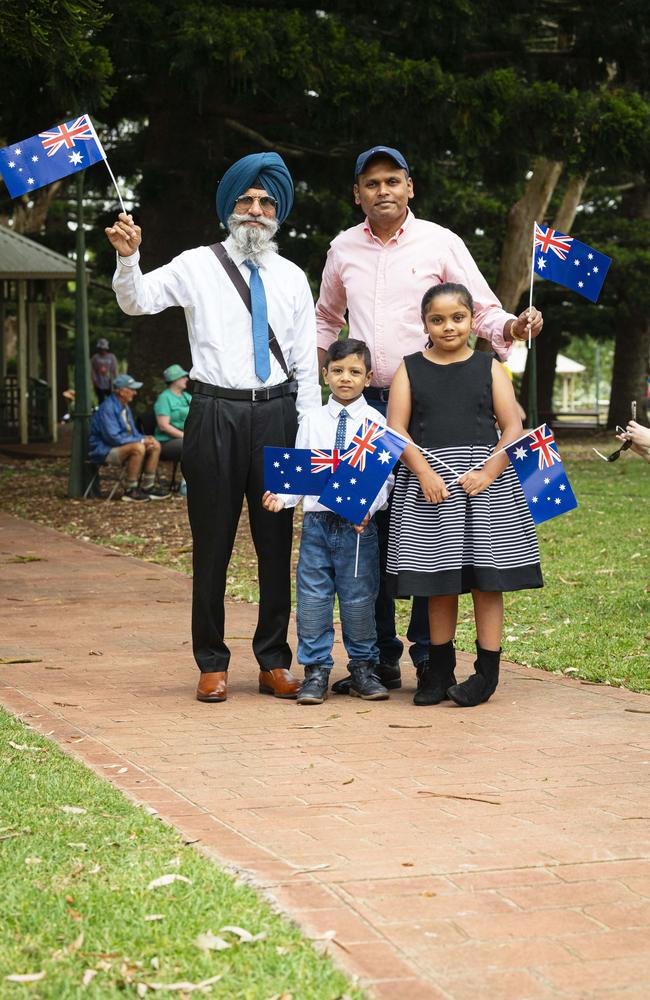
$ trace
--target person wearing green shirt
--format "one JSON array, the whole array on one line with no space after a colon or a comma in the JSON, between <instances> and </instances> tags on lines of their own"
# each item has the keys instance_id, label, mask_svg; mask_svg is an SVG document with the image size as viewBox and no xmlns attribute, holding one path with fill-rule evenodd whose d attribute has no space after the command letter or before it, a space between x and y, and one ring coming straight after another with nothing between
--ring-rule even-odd
<instances>
[{"instance_id":1,"label":"person wearing green shirt","mask_svg":"<svg viewBox=\"0 0 650 1000\"><path fill-rule=\"evenodd\" d=\"M161 460L178 462L181 458L185 423L189 410L192 395L186 391L188 373L179 364L173 364L164 370L163 377L168 387L159 394L154 406L157 424L155 436L161 443Z\"/></svg>"}]
</instances>

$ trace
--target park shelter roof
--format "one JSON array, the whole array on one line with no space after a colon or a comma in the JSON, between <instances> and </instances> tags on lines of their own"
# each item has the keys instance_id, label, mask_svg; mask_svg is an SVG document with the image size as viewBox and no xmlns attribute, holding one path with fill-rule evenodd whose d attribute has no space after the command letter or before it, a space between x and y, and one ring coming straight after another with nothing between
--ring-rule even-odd
<instances>
[{"instance_id":1,"label":"park shelter roof","mask_svg":"<svg viewBox=\"0 0 650 1000\"><path fill-rule=\"evenodd\" d=\"M525 370L528 349L526 343L521 342L514 344L506 363L510 371L514 374L522 374ZM559 353L557 356L555 370L557 374L564 375L580 373L585 371L585 366Z\"/></svg>"},{"instance_id":2,"label":"park shelter roof","mask_svg":"<svg viewBox=\"0 0 650 1000\"><path fill-rule=\"evenodd\" d=\"M0 225L0 279L17 280L50 279L70 280L75 278L75 263L64 256L35 242L27 237L16 233L7 227Z\"/></svg>"}]
</instances>

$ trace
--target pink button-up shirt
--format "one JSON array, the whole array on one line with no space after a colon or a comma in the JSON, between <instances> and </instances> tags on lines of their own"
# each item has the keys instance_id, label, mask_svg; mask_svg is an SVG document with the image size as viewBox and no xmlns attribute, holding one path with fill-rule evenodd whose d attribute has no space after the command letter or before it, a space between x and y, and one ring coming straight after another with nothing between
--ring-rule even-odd
<instances>
[{"instance_id":1,"label":"pink button-up shirt","mask_svg":"<svg viewBox=\"0 0 650 1000\"><path fill-rule=\"evenodd\" d=\"M389 387L403 357L423 349L427 340L420 313L421 300L428 288L441 282L450 281L466 285L475 301L474 330L481 336L490 340L493 348L504 361L512 346L503 339L504 323L515 316L505 311L483 277L466 246L458 236L437 224L418 219L409 210L403 225L386 244L373 234L368 221L344 231L332 241L323 274L319 299L316 306L318 347L325 349L337 338L344 323L347 308L350 337L364 341L370 349L373 365L373 385L380 387Z\"/></svg>"}]
</instances>

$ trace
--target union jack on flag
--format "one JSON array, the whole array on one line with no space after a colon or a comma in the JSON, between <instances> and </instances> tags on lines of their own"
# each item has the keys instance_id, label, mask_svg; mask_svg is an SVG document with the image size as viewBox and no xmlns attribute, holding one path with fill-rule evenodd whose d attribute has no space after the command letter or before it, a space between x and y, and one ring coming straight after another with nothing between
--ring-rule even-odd
<instances>
[{"instance_id":1,"label":"union jack on flag","mask_svg":"<svg viewBox=\"0 0 650 1000\"><path fill-rule=\"evenodd\" d=\"M533 431L529 438L531 452L538 452L538 466L541 471L546 467L552 467L555 463L560 461L560 456L556 446L553 434L550 432L545 424Z\"/></svg>"},{"instance_id":2,"label":"union jack on flag","mask_svg":"<svg viewBox=\"0 0 650 1000\"><path fill-rule=\"evenodd\" d=\"M565 235L549 227L545 228L535 223L535 247L540 249L542 253L547 253L551 251L561 260L566 260L567 255L570 251L573 238Z\"/></svg>"},{"instance_id":3,"label":"union jack on flag","mask_svg":"<svg viewBox=\"0 0 650 1000\"><path fill-rule=\"evenodd\" d=\"M386 428L366 418L362 426L351 440L351 448L342 456L344 460L349 461L351 467L364 471L367 455L372 455L376 450L375 442L385 435Z\"/></svg>"},{"instance_id":4,"label":"union jack on flag","mask_svg":"<svg viewBox=\"0 0 650 1000\"><path fill-rule=\"evenodd\" d=\"M325 471L335 472L342 458L341 452L337 448L330 451L325 451L312 449L311 456L311 468L312 472L317 473Z\"/></svg>"},{"instance_id":5,"label":"union jack on flag","mask_svg":"<svg viewBox=\"0 0 650 1000\"><path fill-rule=\"evenodd\" d=\"M34 191L43 186L80 171L106 157L89 116L84 114L21 141L0 149L0 172L13 199Z\"/></svg>"},{"instance_id":6,"label":"union jack on flag","mask_svg":"<svg viewBox=\"0 0 650 1000\"><path fill-rule=\"evenodd\" d=\"M76 141L94 141L94 132L87 115L83 115L72 122L62 124L50 130L39 133L39 137L42 141L42 145L47 151L48 158L54 155L64 146L69 149L74 147Z\"/></svg>"},{"instance_id":7,"label":"union jack on flag","mask_svg":"<svg viewBox=\"0 0 650 1000\"><path fill-rule=\"evenodd\" d=\"M534 523L539 524L576 508L578 504L567 476L552 431L544 423L505 448L505 449L518 477Z\"/></svg>"}]
</instances>

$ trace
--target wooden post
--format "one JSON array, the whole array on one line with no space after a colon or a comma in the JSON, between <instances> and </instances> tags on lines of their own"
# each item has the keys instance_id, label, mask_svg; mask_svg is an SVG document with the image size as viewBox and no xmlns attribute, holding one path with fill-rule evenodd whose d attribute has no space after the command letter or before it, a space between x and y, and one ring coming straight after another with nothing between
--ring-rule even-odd
<instances>
[{"instance_id":1,"label":"wooden post","mask_svg":"<svg viewBox=\"0 0 650 1000\"><path fill-rule=\"evenodd\" d=\"M27 282L20 279L17 283L17 372L18 394L18 416L19 438L21 444L27 444L29 439L28 424L28 349L26 300L27 296Z\"/></svg>"},{"instance_id":2,"label":"wooden post","mask_svg":"<svg viewBox=\"0 0 650 1000\"><path fill-rule=\"evenodd\" d=\"M46 379L50 386L51 391L49 403L49 422L50 440L54 442L58 441L58 429L57 418L58 414L57 399L57 383L56 332L56 315L55 286L53 281L48 281L46 297Z\"/></svg>"}]
</instances>

